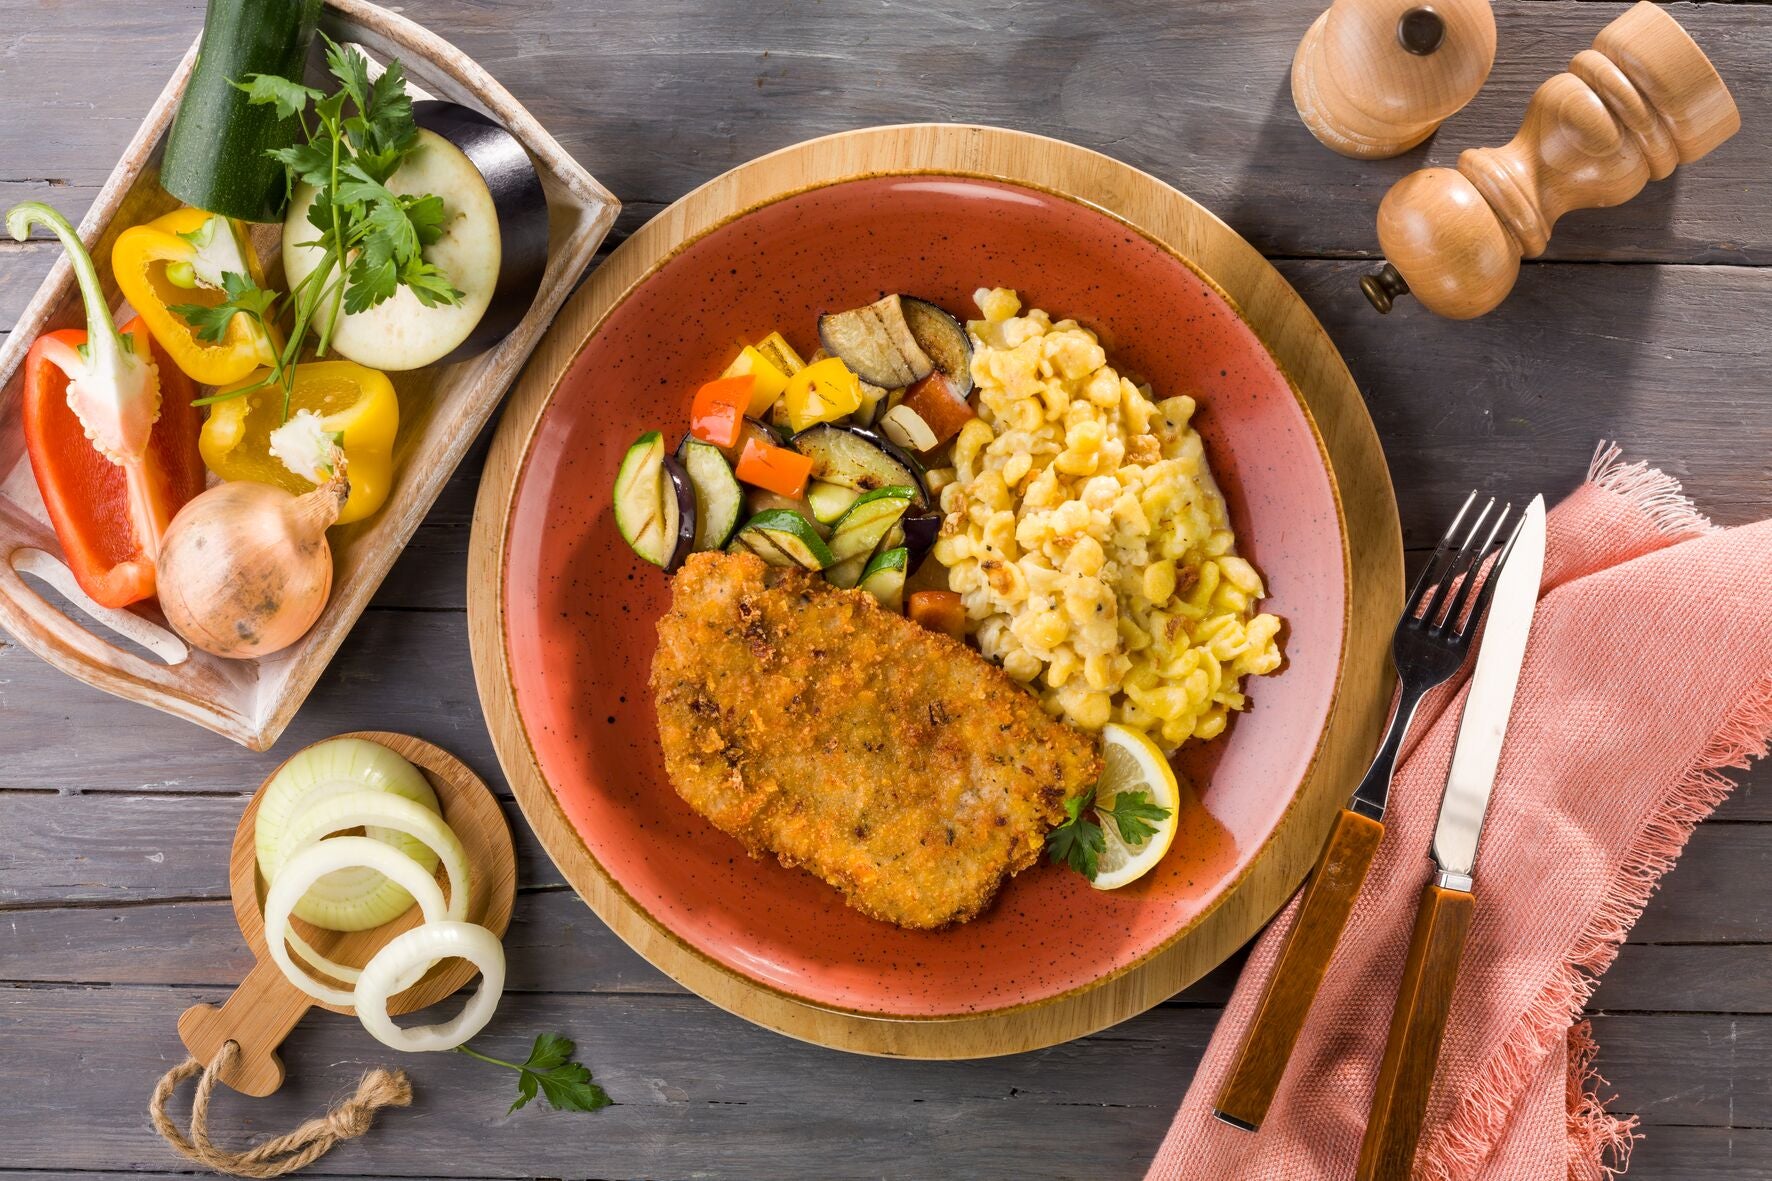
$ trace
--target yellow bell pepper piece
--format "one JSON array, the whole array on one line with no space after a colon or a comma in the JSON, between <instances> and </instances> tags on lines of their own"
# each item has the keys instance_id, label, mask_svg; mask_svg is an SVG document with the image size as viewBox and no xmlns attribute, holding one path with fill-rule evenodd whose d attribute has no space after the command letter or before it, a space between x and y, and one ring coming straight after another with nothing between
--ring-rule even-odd
<instances>
[{"instance_id":1,"label":"yellow bell pepper piece","mask_svg":"<svg viewBox=\"0 0 1772 1181\"><path fill-rule=\"evenodd\" d=\"M723 378L749 375L754 378L747 416L760 419L774 404L789 381L789 376L766 357L754 346L746 346L722 374Z\"/></svg>"},{"instance_id":2,"label":"yellow bell pepper piece","mask_svg":"<svg viewBox=\"0 0 1772 1181\"><path fill-rule=\"evenodd\" d=\"M142 225L131 227L118 236L111 253L112 269L119 289L147 326L152 336L189 378L203 385L224 386L237 382L257 368L274 364L276 349L266 330L248 316L235 314L221 343L201 340L188 322L170 308L182 304L218 305L226 298L219 288L220 275L243 263L253 282L262 287L265 280L256 254L248 245L242 229L225 219L198 209L182 208ZM215 243L206 249L191 239L207 238ZM225 240L212 239L223 232L231 236ZM212 218L217 224L205 231Z\"/></svg>"},{"instance_id":3,"label":"yellow bell pepper piece","mask_svg":"<svg viewBox=\"0 0 1772 1181\"><path fill-rule=\"evenodd\" d=\"M817 423L834 421L859 409L862 395L859 379L840 359L832 357L811 364L790 377L782 393L782 399L792 429L797 433Z\"/></svg>"},{"instance_id":4,"label":"yellow bell pepper piece","mask_svg":"<svg viewBox=\"0 0 1772 1181\"><path fill-rule=\"evenodd\" d=\"M391 383L384 373L347 361L304 362L295 368L289 413L308 409L321 417L325 429L340 435L351 492L337 522L344 525L371 515L384 503L391 486L393 448L398 426L398 400ZM199 448L206 466L224 481L247 480L279 486L298 494L312 490L314 484L292 472L270 453L270 433L282 424L283 390L274 384L213 403L200 435ZM241 388L262 380L268 375L262 372L234 384Z\"/></svg>"}]
</instances>

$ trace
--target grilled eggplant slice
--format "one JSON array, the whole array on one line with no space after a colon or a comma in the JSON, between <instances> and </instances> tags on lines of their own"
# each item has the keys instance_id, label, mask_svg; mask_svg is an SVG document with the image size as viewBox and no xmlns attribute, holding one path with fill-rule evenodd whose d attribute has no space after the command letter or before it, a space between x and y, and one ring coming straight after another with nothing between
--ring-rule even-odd
<instances>
[{"instance_id":1,"label":"grilled eggplant slice","mask_svg":"<svg viewBox=\"0 0 1772 1181\"><path fill-rule=\"evenodd\" d=\"M905 452L887 439L866 428L820 423L794 436L792 447L813 460L811 479L865 492L895 485L906 485L915 489L914 506L927 509L929 500L921 466Z\"/></svg>"},{"instance_id":2,"label":"grilled eggplant slice","mask_svg":"<svg viewBox=\"0 0 1772 1181\"><path fill-rule=\"evenodd\" d=\"M867 306L822 316L819 322L819 337L824 348L840 359L863 381L883 389L901 388L920 380L933 370L935 363L920 346L902 310L899 295L893 294Z\"/></svg>"},{"instance_id":3,"label":"grilled eggplant slice","mask_svg":"<svg viewBox=\"0 0 1772 1181\"><path fill-rule=\"evenodd\" d=\"M901 312L919 346L933 362L935 367L948 376L958 397L964 400L970 396L973 386L970 369L972 351L970 337L962 324L945 310L926 300L906 296L901 298Z\"/></svg>"}]
</instances>

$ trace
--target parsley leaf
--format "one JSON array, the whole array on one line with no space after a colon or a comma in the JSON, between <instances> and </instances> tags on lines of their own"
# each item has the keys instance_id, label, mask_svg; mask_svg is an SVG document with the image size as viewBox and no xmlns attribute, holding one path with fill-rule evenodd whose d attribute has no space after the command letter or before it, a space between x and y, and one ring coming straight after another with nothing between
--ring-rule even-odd
<instances>
[{"instance_id":1,"label":"parsley leaf","mask_svg":"<svg viewBox=\"0 0 1772 1181\"><path fill-rule=\"evenodd\" d=\"M251 74L243 81L234 81L229 84L247 94L249 105L274 105L279 119L288 119L305 110L310 99L316 101L324 97L323 92L277 75Z\"/></svg>"},{"instance_id":2,"label":"parsley leaf","mask_svg":"<svg viewBox=\"0 0 1772 1181\"><path fill-rule=\"evenodd\" d=\"M370 87L366 58L359 52L344 47L322 34L326 47L326 59L330 73L341 82L342 91L360 110L367 106Z\"/></svg>"},{"instance_id":3,"label":"parsley leaf","mask_svg":"<svg viewBox=\"0 0 1772 1181\"><path fill-rule=\"evenodd\" d=\"M1170 810L1155 804L1146 790L1118 793L1107 806L1097 800L1093 791L1065 799L1066 819L1048 833L1046 845L1050 861L1056 864L1066 864L1092 881L1097 877L1100 857L1106 847L1101 824L1111 818L1118 830L1120 839L1130 845L1144 844L1156 833L1155 824L1169 818Z\"/></svg>"},{"instance_id":4,"label":"parsley leaf","mask_svg":"<svg viewBox=\"0 0 1772 1181\"><path fill-rule=\"evenodd\" d=\"M262 325L266 323L278 298L276 293L259 287L246 275L229 272L222 274L224 301L214 306L191 304L170 305L169 310L191 325L198 339L213 343L222 343L235 314L245 314Z\"/></svg>"},{"instance_id":5,"label":"parsley leaf","mask_svg":"<svg viewBox=\"0 0 1772 1181\"><path fill-rule=\"evenodd\" d=\"M1114 797L1111 805L1104 807L1097 801L1096 810L1100 816L1111 816L1115 821L1122 840L1131 845L1143 844L1156 833L1155 823L1168 819L1171 810L1155 804L1146 790L1123 792Z\"/></svg>"},{"instance_id":6,"label":"parsley leaf","mask_svg":"<svg viewBox=\"0 0 1772 1181\"><path fill-rule=\"evenodd\" d=\"M1093 882L1097 874L1099 858L1105 847L1100 826L1083 814L1092 801L1092 795L1069 797L1065 802L1067 819L1047 834L1047 848L1050 860L1056 864L1066 864Z\"/></svg>"},{"instance_id":7,"label":"parsley leaf","mask_svg":"<svg viewBox=\"0 0 1772 1181\"><path fill-rule=\"evenodd\" d=\"M325 185L329 180L330 154L315 143L304 143L272 150L270 154L285 165L294 179L318 187Z\"/></svg>"},{"instance_id":8,"label":"parsley leaf","mask_svg":"<svg viewBox=\"0 0 1772 1181\"><path fill-rule=\"evenodd\" d=\"M400 284L410 289L424 307L433 307L442 304L453 305L459 303L463 295L438 267L415 257L401 268L399 280Z\"/></svg>"},{"instance_id":9,"label":"parsley leaf","mask_svg":"<svg viewBox=\"0 0 1772 1181\"><path fill-rule=\"evenodd\" d=\"M518 1073L518 1095L506 1114L524 1107L540 1093L554 1110L590 1112L609 1106L612 1102L602 1087L593 1082L591 1072L581 1064L571 1060L576 1044L560 1034L545 1033L537 1037L527 1060L521 1065L486 1056L466 1045L458 1047L456 1051L477 1059L513 1070Z\"/></svg>"}]
</instances>

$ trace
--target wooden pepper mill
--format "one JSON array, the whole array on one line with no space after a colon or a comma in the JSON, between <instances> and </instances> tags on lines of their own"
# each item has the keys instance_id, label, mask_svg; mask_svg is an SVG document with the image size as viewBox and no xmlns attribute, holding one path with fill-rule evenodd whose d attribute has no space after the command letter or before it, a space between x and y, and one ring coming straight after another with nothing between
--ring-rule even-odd
<instances>
[{"instance_id":1,"label":"wooden pepper mill","mask_svg":"<svg viewBox=\"0 0 1772 1181\"><path fill-rule=\"evenodd\" d=\"M1488 313L1504 299L1517 279L1520 261L1543 253L1556 220L1571 209L1618 205L1635 196L1650 179L1665 179L1678 164L1700 159L1739 130L1740 114L1722 78L1686 31L1663 10L1643 0L1603 29L1590 48L1574 56L1568 71L1550 79L1534 94L1519 132L1506 147L1465 150L1455 169L1427 168L1400 179L1382 200L1377 219L1379 239L1387 261L1379 271L1361 278L1361 287L1378 312L1389 312L1395 297L1411 292L1435 313L1460 320Z\"/></svg>"},{"instance_id":2,"label":"wooden pepper mill","mask_svg":"<svg viewBox=\"0 0 1772 1181\"><path fill-rule=\"evenodd\" d=\"M1321 143L1344 155L1362 159L1394 156L1422 142L1478 92L1489 74L1495 52L1496 34L1490 0L1337 0L1316 19L1301 41L1292 64L1291 90L1300 118Z\"/></svg>"}]
</instances>

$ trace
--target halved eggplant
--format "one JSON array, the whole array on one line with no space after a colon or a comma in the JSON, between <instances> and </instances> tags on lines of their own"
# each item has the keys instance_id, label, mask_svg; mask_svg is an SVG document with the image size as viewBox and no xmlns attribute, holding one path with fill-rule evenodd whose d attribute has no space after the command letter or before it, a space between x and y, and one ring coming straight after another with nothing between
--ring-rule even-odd
<instances>
[{"instance_id":1,"label":"halved eggplant","mask_svg":"<svg viewBox=\"0 0 1772 1181\"><path fill-rule=\"evenodd\" d=\"M930 502L922 477L922 466L889 440L867 428L820 423L796 435L792 442L793 448L812 459L811 479L835 484L865 492L895 485L909 486L916 492L912 502L918 507L927 507Z\"/></svg>"},{"instance_id":2,"label":"halved eggplant","mask_svg":"<svg viewBox=\"0 0 1772 1181\"><path fill-rule=\"evenodd\" d=\"M905 514L915 496L915 489L905 485L896 485L863 493L838 522L830 538L829 547L833 558L839 562L857 556L872 554L887 534Z\"/></svg>"},{"instance_id":3,"label":"halved eggplant","mask_svg":"<svg viewBox=\"0 0 1772 1181\"><path fill-rule=\"evenodd\" d=\"M904 547L884 551L873 556L862 571L857 586L873 595L885 609L897 612L902 610L904 586L909 570L908 554Z\"/></svg>"},{"instance_id":4,"label":"halved eggplant","mask_svg":"<svg viewBox=\"0 0 1772 1181\"><path fill-rule=\"evenodd\" d=\"M523 320L536 297L547 262L549 223L547 200L536 168L520 142L496 122L465 106L430 99L412 104L419 130L418 145L386 183L396 195L435 194L443 200L447 215L439 238L423 248L423 259L437 265L463 295L457 303L425 305L409 287L362 311L341 313L329 345L343 357L380 370L401 371L464 360L497 345ZM282 257L289 285L298 284L324 261L307 214L316 194L312 186L297 184L284 224Z\"/></svg>"},{"instance_id":5,"label":"halved eggplant","mask_svg":"<svg viewBox=\"0 0 1772 1181\"><path fill-rule=\"evenodd\" d=\"M931 358L935 367L951 378L959 397L963 399L969 397L973 387L970 369L972 351L970 338L964 326L953 316L935 304L913 297L906 296L901 299L902 313L920 348Z\"/></svg>"},{"instance_id":6,"label":"halved eggplant","mask_svg":"<svg viewBox=\"0 0 1772 1181\"><path fill-rule=\"evenodd\" d=\"M901 308L899 295L893 294L866 306L819 317L819 337L824 348L840 359L862 380L882 389L900 388L920 380L934 369L935 363L920 346Z\"/></svg>"},{"instance_id":7,"label":"halved eggplant","mask_svg":"<svg viewBox=\"0 0 1772 1181\"><path fill-rule=\"evenodd\" d=\"M775 508L753 516L737 533L729 549L743 548L755 553L772 566L798 566L814 573L834 564L832 554L807 518L795 511Z\"/></svg>"},{"instance_id":8,"label":"halved eggplant","mask_svg":"<svg viewBox=\"0 0 1772 1181\"><path fill-rule=\"evenodd\" d=\"M904 544L909 557L908 572L913 574L921 567L939 536L943 518L939 513L907 514L897 523L904 534Z\"/></svg>"},{"instance_id":9,"label":"halved eggplant","mask_svg":"<svg viewBox=\"0 0 1772 1181\"><path fill-rule=\"evenodd\" d=\"M617 473L613 494L614 509L619 532L640 557L670 572L679 567L692 550L696 532L696 507L693 486L682 466L665 452L661 433L654 431L643 434L628 450Z\"/></svg>"},{"instance_id":10,"label":"halved eggplant","mask_svg":"<svg viewBox=\"0 0 1772 1181\"><path fill-rule=\"evenodd\" d=\"M696 521L693 551L718 550L725 545L737 527L744 505L743 490L718 447L686 435L678 447L677 456L693 487Z\"/></svg>"}]
</instances>

